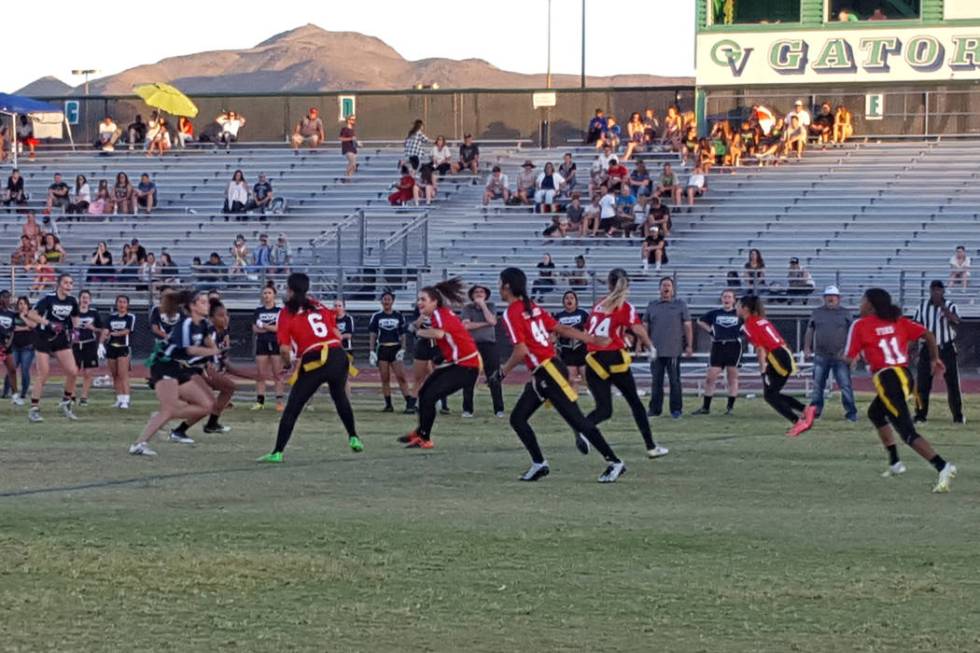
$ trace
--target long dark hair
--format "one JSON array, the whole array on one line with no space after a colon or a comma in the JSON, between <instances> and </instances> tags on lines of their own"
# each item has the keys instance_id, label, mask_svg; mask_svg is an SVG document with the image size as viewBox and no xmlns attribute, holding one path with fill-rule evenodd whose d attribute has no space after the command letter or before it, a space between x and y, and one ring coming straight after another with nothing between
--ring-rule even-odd
<instances>
[{"instance_id":1,"label":"long dark hair","mask_svg":"<svg viewBox=\"0 0 980 653\"><path fill-rule=\"evenodd\" d=\"M407 138L411 137L416 133L421 130L424 124L421 119L416 119L408 133Z\"/></svg>"},{"instance_id":2,"label":"long dark hair","mask_svg":"<svg viewBox=\"0 0 980 653\"><path fill-rule=\"evenodd\" d=\"M287 286L292 294L287 299L285 303L286 309L295 314L303 310L312 310L315 304L309 299L307 295L310 285L310 279L306 274L297 272L289 275L287 282Z\"/></svg>"},{"instance_id":3,"label":"long dark hair","mask_svg":"<svg viewBox=\"0 0 980 653\"><path fill-rule=\"evenodd\" d=\"M501 283L507 285L511 294L522 302L526 311L529 312L532 310L532 304L527 291L527 278L525 273L520 269L513 267L509 267L500 272L500 277Z\"/></svg>"},{"instance_id":4,"label":"long dark hair","mask_svg":"<svg viewBox=\"0 0 980 653\"><path fill-rule=\"evenodd\" d=\"M160 302L160 312L167 315L173 315L178 313L182 310L187 311L189 306L202 294L205 294L205 291L186 289L176 290L172 289L162 294Z\"/></svg>"},{"instance_id":5,"label":"long dark hair","mask_svg":"<svg viewBox=\"0 0 980 653\"><path fill-rule=\"evenodd\" d=\"M224 307L223 302L218 298L209 298L209 317L213 317L218 310Z\"/></svg>"},{"instance_id":6,"label":"long dark hair","mask_svg":"<svg viewBox=\"0 0 980 653\"><path fill-rule=\"evenodd\" d=\"M765 307L760 297L756 295L747 295L742 297L739 301L749 312L752 315L760 317L765 317Z\"/></svg>"},{"instance_id":7,"label":"long dark hair","mask_svg":"<svg viewBox=\"0 0 980 653\"><path fill-rule=\"evenodd\" d=\"M432 299L437 302L438 307L442 307L447 304L462 304L466 296L463 290L465 284L462 278L457 276L430 286L422 287L421 292L426 294Z\"/></svg>"},{"instance_id":8,"label":"long dark hair","mask_svg":"<svg viewBox=\"0 0 980 653\"><path fill-rule=\"evenodd\" d=\"M864 297L871 306L875 315L881 319L892 322L896 321L902 316L902 312L901 308L894 304L890 295L887 291L881 288L870 288L865 292Z\"/></svg>"}]
</instances>

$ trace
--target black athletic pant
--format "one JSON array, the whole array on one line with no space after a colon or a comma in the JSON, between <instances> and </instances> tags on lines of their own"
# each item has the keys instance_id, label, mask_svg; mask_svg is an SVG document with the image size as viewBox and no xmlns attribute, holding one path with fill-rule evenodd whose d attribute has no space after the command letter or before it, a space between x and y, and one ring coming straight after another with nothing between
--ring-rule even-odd
<instances>
[{"instance_id":1,"label":"black athletic pant","mask_svg":"<svg viewBox=\"0 0 980 653\"><path fill-rule=\"evenodd\" d=\"M777 412L791 422L795 423L798 419L800 413L805 409L805 405L792 396L780 393L794 370L792 354L784 347L768 353L766 372L763 376L764 394L765 401L771 405Z\"/></svg>"},{"instance_id":2,"label":"black athletic pant","mask_svg":"<svg viewBox=\"0 0 980 653\"><path fill-rule=\"evenodd\" d=\"M944 378L947 388L948 402L952 416L955 421L961 421L963 416L962 407L962 400L959 381L956 346L952 343L947 343L939 348L939 355L946 368ZM919 357L917 369L916 416L924 419L928 417L929 403L933 380L931 368L931 360L927 349L923 347Z\"/></svg>"},{"instance_id":3,"label":"black athletic pant","mask_svg":"<svg viewBox=\"0 0 980 653\"><path fill-rule=\"evenodd\" d=\"M349 360L345 352L339 348L331 348L327 359L322 366L306 372L302 368L302 364L320 361L320 351L312 352L303 357L298 378L290 392L285 408L279 423L277 440L274 452L282 452L291 437L296 421L307 403L322 385L327 385L339 416L343 423L349 437L356 435L354 415L346 391L346 383L348 378Z\"/></svg>"},{"instance_id":4,"label":"black athletic pant","mask_svg":"<svg viewBox=\"0 0 980 653\"><path fill-rule=\"evenodd\" d=\"M912 381L910 373L905 368L895 367L889 367L880 371L873 376L873 381L876 393L876 397L869 406L868 415L875 427L880 428L890 423L906 443L911 445L920 435L916 431L908 405L908 398L912 391Z\"/></svg>"},{"instance_id":5,"label":"black athletic pant","mask_svg":"<svg viewBox=\"0 0 980 653\"><path fill-rule=\"evenodd\" d=\"M497 350L496 342L478 342L476 344L482 360L485 377L489 379L499 368L499 356ZM503 394L501 384L498 380L487 381L490 390L494 414L504 410ZM476 379L473 384L463 389L463 412L474 413L474 395Z\"/></svg>"},{"instance_id":6,"label":"black athletic pant","mask_svg":"<svg viewBox=\"0 0 980 653\"><path fill-rule=\"evenodd\" d=\"M662 413L664 397L663 384L664 372L667 374L669 386L669 407L672 414L682 412L683 400L681 374L680 366L681 362L680 357L657 357L651 363L652 382L651 393L651 399L649 404L650 412L653 416L658 416Z\"/></svg>"},{"instance_id":7,"label":"black athletic pant","mask_svg":"<svg viewBox=\"0 0 980 653\"><path fill-rule=\"evenodd\" d=\"M474 367L465 367L455 364L450 364L435 369L425 380L418 393L418 402L419 424L416 430L417 435L424 440L429 440L437 412L436 405L440 400L475 383L480 371Z\"/></svg>"},{"instance_id":8,"label":"black athletic pant","mask_svg":"<svg viewBox=\"0 0 980 653\"><path fill-rule=\"evenodd\" d=\"M596 426L612 416L612 387L619 389L630 408L634 419L648 450L656 447L651 431L647 414L639 395L631 369L629 355L624 350L593 352L586 361L586 381L595 403L595 408L586 418Z\"/></svg>"},{"instance_id":9,"label":"black athletic pant","mask_svg":"<svg viewBox=\"0 0 980 653\"><path fill-rule=\"evenodd\" d=\"M548 400L575 433L581 433L607 461L616 462L620 461L597 427L584 416L577 403L577 396L567 381L567 371L563 363L557 359L551 359L537 367L532 374L533 378L527 383L510 416L510 423L535 463L544 463L544 458L534 432L529 423L530 417Z\"/></svg>"}]
</instances>

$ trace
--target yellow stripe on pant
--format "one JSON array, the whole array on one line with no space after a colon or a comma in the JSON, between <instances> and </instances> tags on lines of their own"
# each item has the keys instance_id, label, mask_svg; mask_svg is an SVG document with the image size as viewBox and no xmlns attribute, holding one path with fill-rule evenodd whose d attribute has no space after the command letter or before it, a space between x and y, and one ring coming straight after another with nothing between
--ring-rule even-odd
<instances>
[{"instance_id":1,"label":"yellow stripe on pant","mask_svg":"<svg viewBox=\"0 0 980 653\"><path fill-rule=\"evenodd\" d=\"M578 398L577 392L571 386L566 379L557 368L551 360L549 360L540 365L564 393L571 402L576 402Z\"/></svg>"},{"instance_id":2,"label":"yellow stripe on pant","mask_svg":"<svg viewBox=\"0 0 980 653\"><path fill-rule=\"evenodd\" d=\"M294 385L298 378L300 371L306 372L310 372L323 366L328 359L329 353L329 347L323 346L320 350L320 357L298 366L288 381L288 385Z\"/></svg>"},{"instance_id":3,"label":"yellow stripe on pant","mask_svg":"<svg viewBox=\"0 0 980 653\"><path fill-rule=\"evenodd\" d=\"M624 349L619 351L621 356L622 362L617 364L611 365L607 368L596 358L596 352L589 352L586 357L586 362L589 368L602 380L608 380L612 374L620 374L630 370L632 359L630 353Z\"/></svg>"},{"instance_id":4,"label":"yellow stripe on pant","mask_svg":"<svg viewBox=\"0 0 980 653\"><path fill-rule=\"evenodd\" d=\"M880 378L881 374L890 370L894 371L900 382L904 398L907 401L911 393L910 385L907 373L903 368L897 367L891 367L881 370L873 376L873 382L876 389L876 393L887 410L897 418L901 413L888 396L887 391Z\"/></svg>"},{"instance_id":5,"label":"yellow stripe on pant","mask_svg":"<svg viewBox=\"0 0 980 653\"><path fill-rule=\"evenodd\" d=\"M787 370L780 362L773 352L767 352L767 361L780 376L787 377L797 372L797 368L795 360L788 348L782 346L781 350L786 352L790 361L790 370Z\"/></svg>"}]
</instances>

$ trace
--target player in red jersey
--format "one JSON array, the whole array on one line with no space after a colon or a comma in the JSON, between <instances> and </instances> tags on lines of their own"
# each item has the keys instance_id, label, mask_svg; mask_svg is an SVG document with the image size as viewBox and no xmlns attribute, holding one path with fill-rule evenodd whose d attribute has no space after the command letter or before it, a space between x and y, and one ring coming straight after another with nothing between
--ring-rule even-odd
<instances>
[{"instance_id":1,"label":"player in red jersey","mask_svg":"<svg viewBox=\"0 0 980 653\"><path fill-rule=\"evenodd\" d=\"M889 469L882 475L887 477L904 473L906 468L899 458L893 430L898 431L903 440L939 472L939 479L932 491L941 493L949 492L951 480L956 476L956 468L938 455L929 442L917 432L907 402L912 393L912 378L907 368L909 360L908 349L910 343L921 339L925 340L931 360L932 375L942 375L946 369L940 358L935 336L922 325L902 316L902 310L893 304L888 292L879 288L870 288L863 295L860 313L861 317L851 325L845 350L845 358L852 363L860 356L864 358L872 373L876 396L869 407L868 415L889 455Z\"/></svg>"},{"instance_id":2,"label":"player in red jersey","mask_svg":"<svg viewBox=\"0 0 980 653\"><path fill-rule=\"evenodd\" d=\"M587 417L590 422L597 425L613 416L612 387L619 389L630 408L634 419L643 438L649 459L667 455L669 449L657 445L652 436L646 409L639 397L631 366L632 359L624 339L627 330L631 331L647 350L652 350L652 345L646 330L635 309L627 300L629 295L629 278L625 270L616 268L610 271L607 281L610 293L593 308L587 323L588 333L598 337L607 337L611 340L607 345L589 344L586 359L586 381L595 403L595 408ZM580 433L578 444L587 446Z\"/></svg>"},{"instance_id":3,"label":"player in red jersey","mask_svg":"<svg viewBox=\"0 0 980 653\"><path fill-rule=\"evenodd\" d=\"M297 419L306 404L323 384L327 384L338 414L348 435L349 447L357 453L364 449L356 433L354 415L346 391L350 362L342 346L341 336L337 328L335 311L307 296L310 283L309 277L302 273L292 273L287 280L287 299L279 315L277 326L277 338L284 367L290 368L292 352L296 351L296 367L291 378L292 388L279 424L276 444L272 452L260 458L259 462L282 463L284 449L290 438Z\"/></svg>"},{"instance_id":4,"label":"player in red jersey","mask_svg":"<svg viewBox=\"0 0 980 653\"><path fill-rule=\"evenodd\" d=\"M499 375L501 379L523 361L532 374L532 380L527 383L510 416L510 424L532 457L532 465L520 480L535 481L548 475L551 470L541 451L535 434L529 423L530 416L547 401L552 405L576 434L580 433L610 463L598 480L603 483L614 482L625 470L625 465L615 454L597 427L583 415L577 403L577 395L567 380L567 371L556 353L551 337L552 333L594 344L604 345L610 343L610 338L594 336L560 324L547 312L535 305L528 296L526 274L517 268L507 268L500 273L500 297L509 304L504 316L507 331L514 348L510 357L500 369ZM582 453L588 453L588 449L579 448Z\"/></svg>"},{"instance_id":5,"label":"player in red jersey","mask_svg":"<svg viewBox=\"0 0 980 653\"><path fill-rule=\"evenodd\" d=\"M470 334L459 318L448 308L448 304L462 304L465 297L463 290L464 284L461 278L457 277L420 289L417 304L421 318L429 323L428 327L418 329L416 333L419 338L434 340L443 356L444 362L438 366L426 377L419 390L417 400L419 423L415 430L399 439L408 448L432 449L431 432L436 416L436 404L450 395L476 383L482 365L478 349Z\"/></svg>"},{"instance_id":6,"label":"player in red jersey","mask_svg":"<svg viewBox=\"0 0 980 653\"><path fill-rule=\"evenodd\" d=\"M816 407L805 405L792 396L780 393L791 375L795 374L797 370L794 358L783 338L774 325L765 318L765 308L760 298L755 295L748 295L739 300L739 313L744 322L742 328L751 344L755 347L764 385L764 398L778 413L794 424L785 434L794 437L811 428L816 415Z\"/></svg>"}]
</instances>

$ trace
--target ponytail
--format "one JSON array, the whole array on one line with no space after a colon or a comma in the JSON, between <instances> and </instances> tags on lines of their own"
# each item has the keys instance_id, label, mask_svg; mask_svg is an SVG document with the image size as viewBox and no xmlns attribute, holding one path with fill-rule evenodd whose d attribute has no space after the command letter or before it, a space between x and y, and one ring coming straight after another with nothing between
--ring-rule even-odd
<instances>
[{"instance_id":1,"label":"ponytail","mask_svg":"<svg viewBox=\"0 0 980 653\"><path fill-rule=\"evenodd\" d=\"M423 287L421 291L437 302L437 306L441 307L447 304L462 304L465 298L465 293L463 292L464 284L462 278L457 276L430 286Z\"/></svg>"},{"instance_id":2,"label":"ponytail","mask_svg":"<svg viewBox=\"0 0 980 653\"><path fill-rule=\"evenodd\" d=\"M875 315L879 318L891 322L896 322L902 316L902 312L901 308L892 303L892 299L889 293L885 290L881 288L870 288L865 293L865 298L871 306Z\"/></svg>"},{"instance_id":3,"label":"ponytail","mask_svg":"<svg viewBox=\"0 0 980 653\"><path fill-rule=\"evenodd\" d=\"M608 274L608 284L610 292L608 296L603 300L602 305L604 312L611 313L621 307L626 301L629 295L629 278L627 272L621 268L615 268Z\"/></svg>"},{"instance_id":4,"label":"ponytail","mask_svg":"<svg viewBox=\"0 0 980 653\"><path fill-rule=\"evenodd\" d=\"M213 317L218 310L224 308L224 304L220 299L216 298L211 298L209 301L209 317Z\"/></svg>"},{"instance_id":5,"label":"ponytail","mask_svg":"<svg viewBox=\"0 0 980 653\"><path fill-rule=\"evenodd\" d=\"M739 301L749 312L752 315L760 317L765 317L766 314L765 307L760 297L756 295L747 295L742 297Z\"/></svg>"},{"instance_id":6,"label":"ponytail","mask_svg":"<svg viewBox=\"0 0 980 653\"><path fill-rule=\"evenodd\" d=\"M517 268L509 267L500 272L500 278L502 285L507 285L511 294L522 302L526 312L530 313L533 307L527 292L527 277L523 271Z\"/></svg>"},{"instance_id":7,"label":"ponytail","mask_svg":"<svg viewBox=\"0 0 980 653\"><path fill-rule=\"evenodd\" d=\"M160 304L160 312L167 315L174 315L187 308L201 293L201 291L194 291L186 289L182 290L167 290L161 297Z\"/></svg>"},{"instance_id":8,"label":"ponytail","mask_svg":"<svg viewBox=\"0 0 980 653\"><path fill-rule=\"evenodd\" d=\"M303 273L291 273L287 279L287 287L291 292L285 303L286 309L291 313L296 314L303 310L313 310L315 306L313 302L309 299L307 295L309 291L310 283L309 277Z\"/></svg>"}]
</instances>

